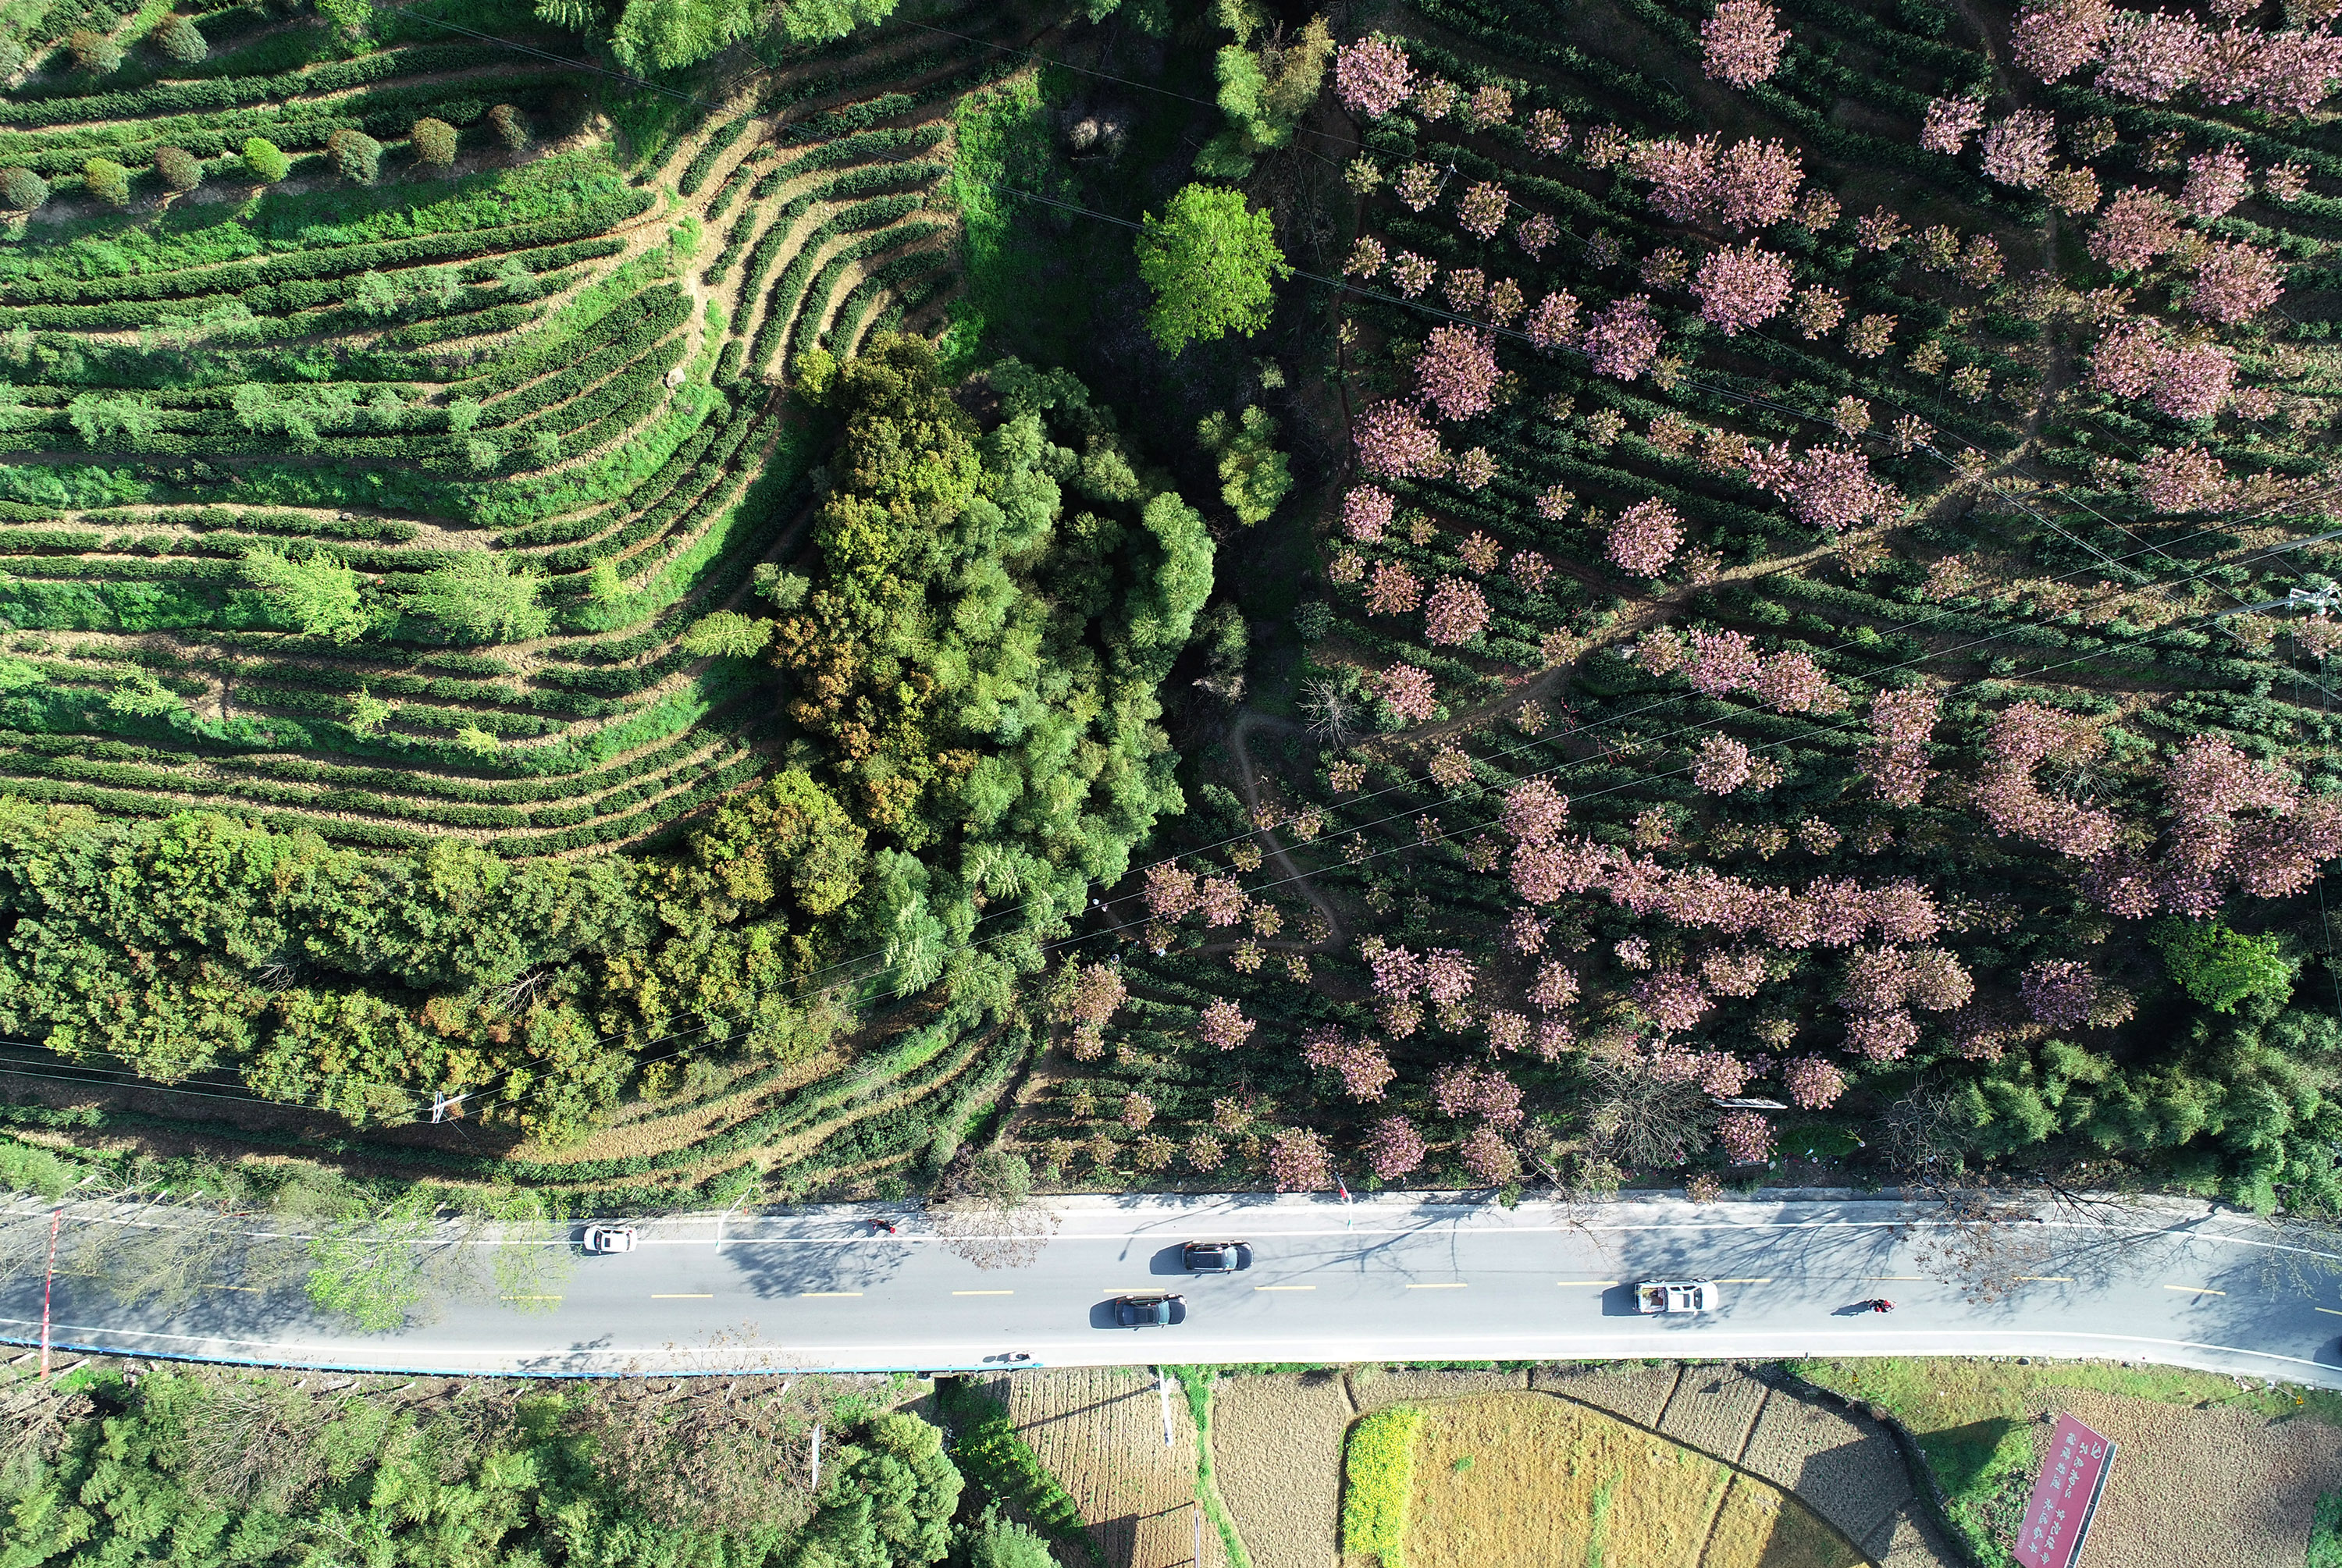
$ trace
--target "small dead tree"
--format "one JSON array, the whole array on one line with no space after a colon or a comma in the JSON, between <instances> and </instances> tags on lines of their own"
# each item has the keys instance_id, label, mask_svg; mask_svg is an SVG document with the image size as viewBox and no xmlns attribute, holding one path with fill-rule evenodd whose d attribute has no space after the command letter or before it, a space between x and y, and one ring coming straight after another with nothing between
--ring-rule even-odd
<instances>
[{"instance_id":1,"label":"small dead tree","mask_svg":"<svg viewBox=\"0 0 2342 1568\"><path fill-rule=\"evenodd\" d=\"M1026 1266L1034 1262L1056 1233L1059 1218L1055 1212L1032 1201L1032 1172L1023 1155L998 1146L980 1151L946 1175L927 1212L930 1223L946 1250L985 1270Z\"/></svg>"}]
</instances>

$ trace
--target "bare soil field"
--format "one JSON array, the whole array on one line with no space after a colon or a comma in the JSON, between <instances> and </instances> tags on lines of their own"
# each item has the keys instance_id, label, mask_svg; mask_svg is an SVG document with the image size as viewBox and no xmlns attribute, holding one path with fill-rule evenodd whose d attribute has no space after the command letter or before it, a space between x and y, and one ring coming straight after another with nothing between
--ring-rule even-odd
<instances>
[{"instance_id":1,"label":"bare soil field","mask_svg":"<svg viewBox=\"0 0 2342 1568\"><path fill-rule=\"evenodd\" d=\"M1071 1495L1104 1553L1104 1568L1167 1568L1194 1563L1199 1568L1225 1568L1225 1552L1217 1532L1202 1515L1196 1502L1196 1432L1184 1394L1175 1384L1170 1398L1172 1443L1165 1444L1162 1399L1151 1375L1134 1368L1056 1369L1006 1379L1011 1423Z\"/></svg>"},{"instance_id":2,"label":"bare soil field","mask_svg":"<svg viewBox=\"0 0 2342 1568\"><path fill-rule=\"evenodd\" d=\"M1797 1500L1769 1483L1595 1410L1543 1393L1479 1394L1428 1403L1417 1453L1413 1516L1407 1537L1408 1568L1573 1568L1614 1563L1645 1568L1857 1568L1862 1554Z\"/></svg>"}]
</instances>

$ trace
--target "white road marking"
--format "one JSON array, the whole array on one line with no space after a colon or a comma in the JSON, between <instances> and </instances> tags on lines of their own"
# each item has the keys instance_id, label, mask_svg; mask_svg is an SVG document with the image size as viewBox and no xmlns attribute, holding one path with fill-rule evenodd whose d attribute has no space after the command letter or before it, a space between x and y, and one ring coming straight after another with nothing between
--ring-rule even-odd
<instances>
[{"instance_id":1,"label":"white road marking","mask_svg":"<svg viewBox=\"0 0 2342 1568\"><path fill-rule=\"evenodd\" d=\"M2228 1293L2206 1287L2179 1284L2166 1283L2159 1287L2170 1291L2202 1294L2223 1295Z\"/></svg>"}]
</instances>

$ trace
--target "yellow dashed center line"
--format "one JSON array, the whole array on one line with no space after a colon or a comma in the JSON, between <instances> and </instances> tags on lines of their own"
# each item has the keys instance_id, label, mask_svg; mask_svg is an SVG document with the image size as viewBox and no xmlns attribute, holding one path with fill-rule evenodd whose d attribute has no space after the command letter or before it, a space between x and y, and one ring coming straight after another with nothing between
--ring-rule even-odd
<instances>
[{"instance_id":1,"label":"yellow dashed center line","mask_svg":"<svg viewBox=\"0 0 2342 1568\"><path fill-rule=\"evenodd\" d=\"M2342 1311L2314 1306L2313 1310L2325 1314L2342 1316Z\"/></svg>"},{"instance_id":2,"label":"yellow dashed center line","mask_svg":"<svg viewBox=\"0 0 2342 1568\"><path fill-rule=\"evenodd\" d=\"M800 1296L806 1298L831 1298L859 1297L864 1293L856 1290L848 1292L810 1292L799 1293Z\"/></svg>"},{"instance_id":3,"label":"yellow dashed center line","mask_svg":"<svg viewBox=\"0 0 2342 1568\"><path fill-rule=\"evenodd\" d=\"M1613 1288L1624 1283L1614 1279L1606 1281L1564 1281L1556 1282L1558 1286L1568 1287Z\"/></svg>"},{"instance_id":4,"label":"yellow dashed center line","mask_svg":"<svg viewBox=\"0 0 2342 1568\"><path fill-rule=\"evenodd\" d=\"M654 1293L651 1299L713 1299L711 1293Z\"/></svg>"},{"instance_id":5,"label":"yellow dashed center line","mask_svg":"<svg viewBox=\"0 0 2342 1568\"><path fill-rule=\"evenodd\" d=\"M562 1301L564 1297L558 1294L517 1294L503 1296L499 1299L506 1301Z\"/></svg>"},{"instance_id":6,"label":"yellow dashed center line","mask_svg":"<svg viewBox=\"0 0 2342 1568\"><path fill-rule=\"evenodd\" d=\"M1008 1296L1015 1293L1010 1290L961 1290L950 1293L955 1296Z\"/></svg>"},{"instance_id":7,"label":"yellow dashed center line","mask_svg":"<svg viewBox=\"0 0 2342 1568\"><path fill-rule=\"evenodd\" d=\"M1256 1285L1253 1288L1257 1292L1301 1292L1313 1291L1317 1287L1308 1284L1280 1284L1276 1285Z\"/></svg>"},{"instance_id":8,"label":"yellow dashed center line","mask_svg":"<svg viewBox=\"0 0 2342 1568\"><path fill-rule=\"evenodd\" d=\"M1863 1276L1866 1283L1885 1282L1917 1282L1925 1280L1927 1276Z\"/></svg>"},{"instance_id":9,"label":"yellow dashed center line","mask_svg":"<svg viewBox=\"0 0 2342 1568\"><path fill-rule=\"evenodd\" d=\"M1405 1288L1411 1290L1419 1289L1445 1289L1467 1288L1467 1283L1461 1282L1451 1283L1408 1283Z\"/></svg>"},{"instance_id":10,"label":"yellow dashed center line","mask_svg":"<svg viewBox=\"0 0 2342 1568\"><path fill-rule=\"evenodd\" d=\"M2013 1276L2019 1283L2074 1283L2073 1276Z\"/></svg>"},{"instance_id":11,"label":"yellow dashed center line","mask_svg":"<svg viewBox=\"0 0 2342 1568\"><path fill-rule=\"evenodd\" d=\"M1773 1277L1725 1279L1713 1282L1716 1283L1751 1284L1774 1283Z\"/></svg>"},{"instance_id":12,"label":"yellow dashed center line","mask_svg":"<svg viewBox=\"0 0 2342 1568\"><path fill-rule=\"evenodd\" d=\"M2226 1295L2226 1292L2207 1287L2166 1283L2160 1287L2171 1291L2205 1294Z\"/></svg>"}]
</instances>

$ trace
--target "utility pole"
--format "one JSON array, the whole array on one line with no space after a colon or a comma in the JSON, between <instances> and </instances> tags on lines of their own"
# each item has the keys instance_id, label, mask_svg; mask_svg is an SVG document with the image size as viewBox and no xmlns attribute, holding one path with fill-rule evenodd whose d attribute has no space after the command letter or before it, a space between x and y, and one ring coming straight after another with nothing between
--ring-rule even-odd
<instances>
[{"instance_id":1,"label":"utility pole","mask_svg":"<svg viewBox=\"0 0 2342 1568\"><path fill-rule=\"evenodd\" d=\"M44 1296L44 1312L39 1379L45 1383L49 1378L51 1360L51 1305L53 1292L55 1257L61 1223L63 1210L61 1205L53 1211L52 1233L48 1249Z\"/></svg>"}]
</instances>

